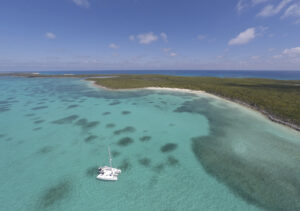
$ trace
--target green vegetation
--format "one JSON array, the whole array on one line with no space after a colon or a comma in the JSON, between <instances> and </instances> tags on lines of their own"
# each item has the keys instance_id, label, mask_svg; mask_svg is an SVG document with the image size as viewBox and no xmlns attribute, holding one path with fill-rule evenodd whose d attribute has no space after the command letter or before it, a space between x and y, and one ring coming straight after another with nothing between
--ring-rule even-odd
<instances>
[{"instance_id":1,"label":"green vegetation","mask_svg":"<svg viewBox=\"0 0 300 211\"><path fill-rule=\"evenodd\" d=\"M269 79L253 79L245 78L241 79L237 78L224 78L202 77L187 77L175 76L153 75L119 75L119 77L107 78L92 78L88 79L96 82L96 84L113 89L125 89L151 87L160 87L179 88L195 90L202 90L212 94L220 96L241 103L245 103L253 108L260 111L265 114L271 119L278 122L284 121L288 125L299 129L300 123L300 81L271 80Z\"/></svg>"},{"instance_id":2,"label":"green vegetation","mask_svg":"<svg viewBox=\"0 0 300 211\"><path fill-rule=\"evenodd\" d=\"M14 76L38 78L41 77L66 77L83 78L87 80L95 81L97 85L103 86L112 89L129 89L151 87L161 87L178 88L194 90L201 90L242 104L246 104L251 107L261 112L267 116L272 120L289 126L300 131L300 80L291 81L287 80L256 79L252 78L226 78L204 77L187 77L177 76L155 75L129 75L125 74L117 75L103 75L99 74L87 75L40 75L25 73L8 73L6 74L0 74L0 76Z\"/></svg>"}]
</instances>

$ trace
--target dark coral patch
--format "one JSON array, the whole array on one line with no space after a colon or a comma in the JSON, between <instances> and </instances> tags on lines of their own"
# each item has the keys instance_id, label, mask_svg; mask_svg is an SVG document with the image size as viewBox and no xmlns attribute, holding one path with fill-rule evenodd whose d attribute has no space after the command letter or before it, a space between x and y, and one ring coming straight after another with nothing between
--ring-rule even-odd
<instances>
[{"instance_id":1,"label":"dark coral patch","mask_svg":"<svg viewBox=\"0 0 300 211\"><path fill-rule=\"evenodd\" d=\"M206 99L198 99L200 100L186 101L180 106L175 109L174 112L182 113L183 112L198 114L202 114L206 116L209 116L215 112L216 112L215 109L211 108L210 101ZM208 112L210 113L205 113Z\"/></svg>"},{"instance_id":2,"label":"dark coral patch","mask_svg":"<svg viewBox=\"0 0 300 211\"><path fill-rule=\"evenodd\" d=\"M47 146L40 148L37 152L37 153L42 154L46 154L52 151L53 151L54 147L52 146Z\"/></svg>"},{"instance_id":3,"label":"dark coral patch","mask_svg":"<svg viewBox=\"0 0 300 211\"><path fill-rule=\"evenodd\" d=\"M112 151L112 153L111 151L112 155L114 158L119 156L120 154L120 152L116 151Z\"/></svg>"},{"instance_id":4,"label":"dark coral patch","mask_svg":"<svg viewBox=\"0 0 300 211\"><path fill-rule=\"evenodd\" d=\"M130 111L122 111L123 116L124 115L127 115L131 113Z\"/></svg>"},{"instance_id":5,"label":"dark coral patch","mask_svg":"<svg viewBox=\"0 0 300 211\"><path fill-rule=\"evenodd\" d=\"M167 164L170 166L174 166L179 165L179 160L178 160L172 156L169 156L167 160Z\"/></svg>"},{"instance_id":6,"label":"dark coral patch","mask_svg":"<svg viewBox=\"0 0 300 211\"><path fill-rule=\"evenodd\" d=\"M123 133L131 133L135 132L135 128L131 126L128 126L124 128L119 130L114 131L115 136L116 135L119 135Z\"/></svg>"},{"instance_id":7,"label":"dark coral patch","mask_svg":"<svg viewBox=\"0 0 300 211\"><path fill-rule=\"evenodd\" d=\"M142 142L146 142L151 140L151 136L143 136L142 138L141 136L139 140Z\"/></svg>"},{"instance_id":8,"label":"dark coral patch","mask_svg":"<svg viewBox=\"0 0 300 211\"><path fill-rule=\"evenodd\" d=\"M98 172L98 167L97 166L93 166L86 169L86 175L90 177L96 177Z\"/></svg>"},{"instance_id":9,"label":"dark coral patch","mask_svg":"<svg viewBox=\"0 0 300 211\"><path fill-rule=\"evenodd\" d=\"M248 202L266 210L299 210L300 206L299 193L300 188L299 171L299 166L294 161L292 157L299 157L300 149L298 145L290 144L283 138L258 129L253 127L253 123L246 118L238 117L239 113L234 110L227 107L220 108L212 105L210 101L206 99L198 99L200 100L186 101L174 111L177 112L188 112L190 113L204 115L209 122L210 129L208 136L201 136L192 138L192 149L194 154L205 171L215 178L220 182L225 184L233 193ZM247 146L249 144L253 150L258 149L257 154L248 159L243 159L245 154L241 152L240 146ZM244 137L240 139L232 139L232 134L236 134L236 131ZM260 140L252 140L252 133L262 133L257 136ZM280 158L282 156L286 158L285 162L276 162L276 156ZM261 146L264 150L260 151ZM264 153L271 151L271 153Z\"/></svg>"},{"instance_id":10,"label":"dark coral patch","mask_svg":"<svg viewBox=\"0 0 300 211\"><path fill-rule=\"evenodd\" d=\"M118 168L125 172L129 170L131 167L131 165L128 159L124 159L121 164L121 165L118 166Z\"/></svg>"},{"instance_id":11,"label":"dark coral patch","mask_svg":"<svg viewBox=\"0 0 300 211\"><path fill-rule=\"evenodd\" d=\"M79 105L75 104L71 104L73 105L69 105L67 108L69 109L79 107Z\"/></svg>"},{"instance_id":12,"label":"dark coral patch","mask_svg":"<svg viewBox=\"0 0 300 211\"><path fill-rule=\"evenodd\" d=\"M162 172L164 170L165 166L162 162L161 164L155 165L153 168L154 171L158 173Z\"/></svg>"},{"instance_id":13,"label":"dark coral patch","mask_svg":"<svg viewBox=\"0 0 300 211\"><path fill-rule=\"evenodd\" d=\"M150 165L151 161L149 158L143 158L139 160L139 163L144 166L148 167Z\"/></svg>"},{"instance_id":14,"label":"dark coral patch","mask_svg":"<svg viewBox=\"0 0 300 211\"><path fill-rule=\"evenodd\" d=\"M107 124L106 123L106 128L114 128L115 126L115 124L111 123Z\"/></svg>"},{"instance_id":15,"label":"dark coral patch","mask_svg":"<svg viewBox=\"0 0 300 211\"><path fill-rule=\"evenodd\" d=\"M120 101L115 101L111 103L108 105L114 106L112 105L117 105L121 103Z\"/></svg>"},{"instance_id":16,"label":"dark coral patch","mask_svg":"<svg viewBox=\"0 0 300 211\"><path fill-rule=\"evenodd\" d=\"M65 199L70 195L71 191L71 183L68 181L63 181L47 189L43 194L41 197L41 199L40 204L41 208L47 208L59 202L64 199Z\"/></svg>"},{"instance_id":17,"label":"dark coral patch","mask_svg":"<svg viewBox=\"0 0 300 211\"><path fill-rule=\"evenodd\" d=\"M0 134L0 138L2 138L6 136L5 134Z\"/></svg>"},{"instance_id":18,"label":"dark coral patch","mask_svg":"<svg viewBox=\"0 0 300 211\"><path fill-rule=\"evenodd\" d=\"M153 106L159 109L162 110L162 107L159 105L158 105Z\"/></svg>"},{"instance_id":19,"label":"dark coral patch","mask_svg":"<svg viewBox=\"0 0 300 211\"><path fill-rule=\"evenodd\" d=\"M5 105L10 103L8 100L6 101L0 101L0 105Z\"/></svg>"},{"instance_id":20,"label":"dark coral patch","mask_svg":"<svg viewBox=\"0 0 300 211\"><path fill-rule=\"evenodd\" d=\"M29 113L24 116L31 117L35 115L34 113L33 113Z\"/></svg>"},{"instance_id":21,"label":"dark coral patch","mask_svg":"<svg viewBox=\"0 0 300 211\"><path fill-rule=\"evenodd\" d=\"M82 126L86 125L88 121L86 120L88 119L82 118L78 120L75 124L75 125Z\"/></svg>"},{"instance_id":22,"label":"dark coral patch","mask_svg":"<svg viewBox=\"0 0 300 211\"><path fill-rule=\"evenodd\" d=\"M8 137L4 140L6 141L10 141L14 139L10 137L9 137Z\"/></svg>"},{"instance_id":23,"label":"dark coral patch","mask_svg":"<svg viewBox=\"0 0 300 211\"><path fill-rule=\"evenodd\" d=\"M95 135L91 135L87 137L87 139L86 137L84 141L86 142L90 142L98 138L99 137Z\"/></svg>"},{"instance_id":24,"label":"dark coral patch","mask_svg":"<svg viewBox=\"0 0 300 211\"><path fill-rule=\"evenodd\" d=\"M73 115L60 119L54 121L51 123L58 124L69 124L71 123L78 118L78 115Z\"/></svg>"},{"instance_id":25,"label":"dark coral patch","mask_svg":"<svg viewBox=\"0 0 300 211\"><path fill-rule=\"evenodd\" d=\"M91 121L93 122L89 122L82 128L86 129L90 129L95 127L101 123L98 121Z\"/></svg>"},{"instance_id":26,"label":"dark coral patch","mask_svg":"<svg viewBox=\"0 0 300 211\"><path fill-rule=\"evenodd\" d=\"M117 145L118 144L120 146L128 146L128 145L133 143L134 142L132 138L126 137L122 138L118 141Z\"/></svg>"},{"instance_id":27,"label":"dark coral patch","mask_svg":"<svg viewBox=\"0 0 300 211\"><path fill-rule=\"evenodd\" d=\"M45 122L45 120L38 120L34 121L34 124L39 124Z\"/></svg>"},{"instance_id":28,"label":"dark coral patch","mask_svg":"<svg viewBox=\"0 0 300 211\"><path fill-rule=\"evenodd\" d=\"M74 124L78 126L79 126L84 130L88 130L93 128L100 124L100 123L101 122L97 121L88 122L88 120L84 118L80 119Z\"/></svg>"},{"instance_id":29,"label":"dark coral patch","mask_svg":"<svg viewBox=\"0 0 300 211\"><path fill-rule=\"evenodd\" d=\"M34 128L33 131L37 131L42 129L42 127L36 127L38 128Z\"/></svg>"},{"instance_id":30,"label":"dark coral patch","mask_svg":"<svg viewBox=\"0 0 300 211\"><path fill-rule=\"evenodd\" d=\"M48 106L37 106L39 107L35 107L30 110L39 110L48 108Z\"/></svg>"},{"instance_id":31,"label":"dark coral patch","mask_svg":"<svg viewBox=\"0 0 300 211\"><path fill-rule=\"evenodd\" d=\"M103 112L102 115L107 115L111 114L111 112Z\"/></svg>"},{"instance_id":32,"label":"dark coral patch","mask_svg":"<svg viewBox=\"0 0 300 211\"><path fill-rule=\"evenodd\" d=\"M177 144L171 143L167 143L169 144L165 144L165 145L161 147L161 152L163 152L164 153L173 151L177 148Z\"/></svg>"},{"instance_id":33,"label":"dark coral patch","mask_svg":"<svg viewBox=\"0 0 300 211\"><path fill-rule=\"evenodd\" d=\"M1 106L0 108L0 112L5 112L10 110L11 109L7 106Z\"/></svg>"}]
</instances>

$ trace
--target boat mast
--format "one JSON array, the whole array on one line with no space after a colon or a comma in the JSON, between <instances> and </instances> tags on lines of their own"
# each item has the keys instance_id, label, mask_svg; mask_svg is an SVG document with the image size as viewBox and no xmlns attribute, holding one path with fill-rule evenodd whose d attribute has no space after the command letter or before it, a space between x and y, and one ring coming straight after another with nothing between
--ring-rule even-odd
<instances>
[{"instance_id":1,"label":"boat mast","mask_svg":"<svg viewBox=\"0 0 300 211\"><path fill-rule=\"evenodd\" d=\"M110 147L108 146L109 160L110 166L112 171L112 160L110 151Z\"/></svg>"}]
</instances>

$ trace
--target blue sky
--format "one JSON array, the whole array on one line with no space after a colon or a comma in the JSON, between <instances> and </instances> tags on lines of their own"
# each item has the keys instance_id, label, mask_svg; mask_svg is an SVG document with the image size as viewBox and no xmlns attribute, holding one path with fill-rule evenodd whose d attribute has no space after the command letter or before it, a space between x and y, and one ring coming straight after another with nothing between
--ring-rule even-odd
<instances>
[{"instance_id":1,"label":"blue sky","mask_svg":"<svg viewBox=\"0 0 300 211\"><path fill-rule=\"evenodd\" d=\"M29 0L25 1L17 0L2 0L0 8L0 71L18 71L57 70L86 70L159 69L220 70L224 69L235 70L300 70L300 0L294 0Z\"/></svg>"}]
</instances>

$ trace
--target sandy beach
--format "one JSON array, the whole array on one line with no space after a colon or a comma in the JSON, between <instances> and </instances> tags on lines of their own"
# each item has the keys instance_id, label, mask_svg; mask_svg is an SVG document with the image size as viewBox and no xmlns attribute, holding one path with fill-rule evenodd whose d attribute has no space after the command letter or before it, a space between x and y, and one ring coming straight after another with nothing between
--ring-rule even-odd
<instances>
[{"instance_id":1,"label":"sandy beach","mask_svg":"<svg viewBox=\"0 0 300 211\"><path fill-rule=\"evenodd\" d=\"M205 92L206 91L200 90L194 90L177 88L161 87L149 87L141 88L121 89L112 89L99 85L94 81L89 81L92 86L112 91L125 91L146 90L167 91L181 92L185 93L201 95L205 95L210 97L217 98L224 100L228 102L237 104L254 111L257 112L273 122L284 126L290 129L294 129L295 130L300 131L299 127L288 122L282 121L281 119L277 118L265 111L238 100L226 98L226 97L221 96Z\"/></svg>"}]
</instances>

